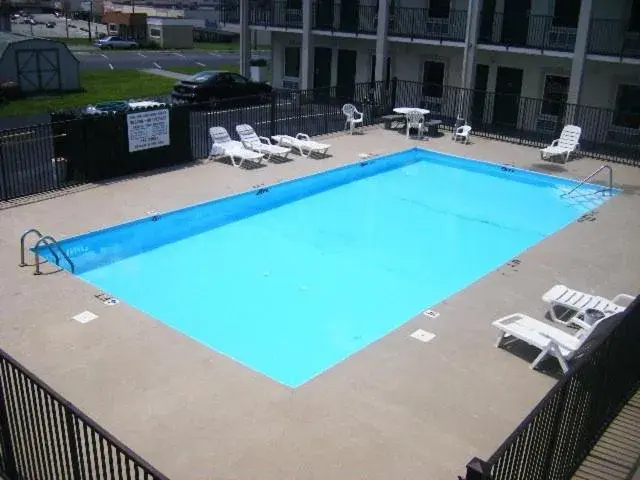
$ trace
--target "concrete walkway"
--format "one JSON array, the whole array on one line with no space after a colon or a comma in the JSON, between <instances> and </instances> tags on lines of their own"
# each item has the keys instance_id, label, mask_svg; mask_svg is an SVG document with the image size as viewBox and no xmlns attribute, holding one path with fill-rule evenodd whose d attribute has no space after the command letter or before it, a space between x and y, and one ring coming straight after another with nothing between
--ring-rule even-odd
<instances>
[{"instance_id":1,"label":"concrete walkway","mask_svg":"<svg viewBox=\"0 0 640 480\"><path fill-rule=\"evenodd\" d=\"M167 70L152 68L148 69L141 69L140 71L151 74L161 76L178 80L185 80L190 79L191 75L184 74Z\"/></svg>"}]
</instances>

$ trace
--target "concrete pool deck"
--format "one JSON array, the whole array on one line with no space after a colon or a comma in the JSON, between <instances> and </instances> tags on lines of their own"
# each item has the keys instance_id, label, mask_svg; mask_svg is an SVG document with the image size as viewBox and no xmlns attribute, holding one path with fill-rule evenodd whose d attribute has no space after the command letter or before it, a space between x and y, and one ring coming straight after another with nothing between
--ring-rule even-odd
<instances>
[{"instance_id":1,"label":"concrete pool deck","mask_svg":"<svg viewBox=\"0 0 640 480\"><path fill-rule=\"evenodd\" d=\"M476 138L471 145L453 144L447 136L426 141L407 140L402 134L371 127L359 135L334 135L325 137L334 156L316 161L292 155L293 161L249 170L211 162L129 178L40 197L38 201L5 202L0 209L0 346L166 475L179 480L214 479L415 479L446 480L463 473L465 464L473 456L487 458L557 380L557 362L547 361L543 372L531 371L528 364L537 353L526 348L513 352L493 347L498 333L491 325L492 320L517 310L543 319L546 309L540 297L555 282L611 297L620 292L637 294L640 283L640 255L636 252L640 231L640 168L613 164L615 182L625 191L599 208L594 221L576 222L521 254L516 268L505 265L437 305L423 305L441 313L435 320L419 314L398 329L299 388L291 390L186 337L128 305L106 306L96 299L97 289L65 272L34 277L32 267L18 268L19 236L28 228L37 227L44 233L63 238L147 215L151 211L163 211L361 160L359 153L383 154L419 145L436 150L513 165L571 178L583 178L604 162L583 158L563 166L540 161L537 149ZM436 334L435 340L425 344L409 337L418 327ZM100 317L85 325L69 318L87 309Z\"/></svg>"}]
</instances>

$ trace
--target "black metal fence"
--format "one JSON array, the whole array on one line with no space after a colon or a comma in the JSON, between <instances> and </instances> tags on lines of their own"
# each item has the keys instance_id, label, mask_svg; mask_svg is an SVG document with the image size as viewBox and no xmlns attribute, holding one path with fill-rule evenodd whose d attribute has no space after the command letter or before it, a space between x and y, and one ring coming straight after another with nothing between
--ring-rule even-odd
<instances>
[{"instance_id":1,"label":"black metal fence","mask_svg":"<svg viewBox=\"0 0 640 480\"><path fill-rule=\"evenodd\" d=\"M142 459L35 376L0 348L0 476L15 480L38 479L56 479L75 480L94 479L127 480L169 480L165 476Z\"/></svg>"},{"instance_id":2,"label":"black metal fence","mask_svg":"<svg viewBox=\"0 0 640 480\"><path fill-rule=\"evenodd\" d=\"M640 296L626 310L596 328L576 356L576 360L568 374L562 378L488 460L473 459L467 466L466 480L569 480L594 446L606 428L640 386L640 357L637 352L640 341Z\"/></svg>"},{"instance_id":3,"label":"black metal fence","mask_svg":"<svg viewBox=\"0 0 640 480\"><path fill-rule=\"evenodd\" d=\"M640 129L628 127L628 123L636 117L611 110L544 100L393 79L389 84L378 82L320 88L306 91L275 91L270 98L251 98L235 100L231 105L218 104L168 105L170 124L171 145L135 152L128 152L127 112L104 115L82 115L79 111L51 114L51 123L0 131L0 201L91 182L96 182L164 167L179 166L207 156L211 146L208 130L211 126L222 125L235 137L235 125L246 123L252 125L259 135L292 134L303 132L313 136L340 131L344 128L343 102L353 102L364 111L365 126L378 123L381 116L396 107L420 106L430 110L430 118L442 120L442 130L452 130L459 115L465 118L477 136L539 147L549 145L560 133L565 123L582 126L579 154L640 166Z\"/></svg>"},{"instance_id":4,"label":"black metal fence","mask_svg":"<svg viewBox=\"0 0 640 480\"><path fill-rule=\"evenodd\" d=\"M614 162L640 165L640 132L637 125L630 127L629 120L636 121L637 117L633 112L627 113L601 108L492 92L466 90L456 87L437 85L425 85L419 82L397 81L397 94L393 98L395 106L420 106L430 110L430 115L443 121L444 128L451 128L455 125L457 116L461 115L472 127L474 135L536 147L545 147L559 136L564 125L573 124L580 126L582 130L579 149L580 154Z\"/></svg>"}]
</instances>

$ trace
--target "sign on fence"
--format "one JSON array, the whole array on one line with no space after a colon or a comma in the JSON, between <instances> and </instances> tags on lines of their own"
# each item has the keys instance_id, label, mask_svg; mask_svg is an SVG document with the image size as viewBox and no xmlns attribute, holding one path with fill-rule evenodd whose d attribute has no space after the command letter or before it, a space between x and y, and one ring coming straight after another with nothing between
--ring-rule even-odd
<instances>
[{"instance_id":1,"label":"sign on fence","mask_svg":"<svg viewBox=\"0 0 640 480\"><path fill-rule=\"evenodd\" d=\"M127 114L128 137L129 143L129 152L133 152L170 145L169 126L169 109L160 109L158 110L151 110Z\"/></svg>"}]
</instances>

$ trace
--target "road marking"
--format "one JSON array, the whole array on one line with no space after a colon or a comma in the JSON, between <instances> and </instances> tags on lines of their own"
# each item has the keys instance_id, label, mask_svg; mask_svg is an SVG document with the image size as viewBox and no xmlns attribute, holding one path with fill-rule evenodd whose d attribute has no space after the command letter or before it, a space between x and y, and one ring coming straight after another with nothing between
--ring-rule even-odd
<instances>
[{"instance_id":1,"label":"road marking","mask_svg":"<svg viewBox=\"0 0 640 480\"><path fill-rule=\"evenodd\" d=\"M142 54L143 53L138 52L138 55L141 57L146 58L146 55Z\"/></svg>"},{"instance_id":2,"label":"road marking","mask_svg":"<svg viewBox=\"0 0 640 480\"><path fill-rule=\"evenodd\" d=\"M153 65L158 69L162 69L162 68L159 64L154 62Z\"/></svg>"},{"instance_id":3,"label":"road marking","mask_svg":"<svg viewBox=\"0 0 640 480\"><path fill-rule=\"evenodd\" d=\"M107 55L103 54L100 54L101 56L107 59L109 59Z\"/></svg>"},{"instance_id":4,"label":"road marking","mask_svg":"<svg viewBox=\"0 0 640 480\"><path fill-rule=\"evenodd\" d=\"M184 58L186 56L181 53L176 52L172 52L173 54Z\"/></svg>"},{"instance_id":5,"label":"road marking","mask_svg":"<svg viewBox=\"0 0 640 480\"><path fill-rule=\"evenodd\" d=\"M209 52L209 55L212 56L217 56L215 57L222 56L218 53L212 52Z\"/></svg>"},{"instance_id":6,"label":"road marking","mask_svg":"<svg viewBox=\"0 0 640 480\"><path fill-rule=\"evenodd\" d=\"M112 70L114 70L114 66L110 63L109 64L109 68Z\"/></svg>"},{"instance_id":7,"label":"road marking","mask_svg":"<svg viewBox=\"0 0 640 480\"><path fill-rule=\"evenodd\" d=\"M203 63L199 62L194 62L198 65L203 67L207 66Z\"/></svg>"}]
</instances>

